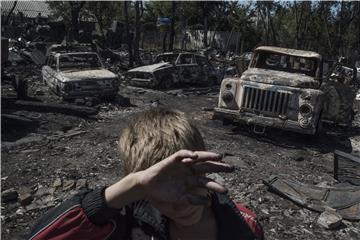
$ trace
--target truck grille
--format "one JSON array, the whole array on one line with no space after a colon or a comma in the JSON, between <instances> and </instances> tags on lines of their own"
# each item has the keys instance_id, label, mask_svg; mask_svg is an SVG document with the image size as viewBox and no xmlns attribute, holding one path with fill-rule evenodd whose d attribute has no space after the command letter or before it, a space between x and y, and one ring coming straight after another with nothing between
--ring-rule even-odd
<instances>
[{"instance_id":1,"label":"truck grille","mask_svg":"<svg viewBox=\"0 0 360 240\"><path fill-rule=\"evenodd\" d=\"M241 107L250 110L254 110L267 113L273 115L285 115L287 111L288 101L289 103L291 93L286 92L282 92L267 90L255 88L253 87L245 86L243 90L243 94L242 103Z\"/></svg>"}]
</instances>

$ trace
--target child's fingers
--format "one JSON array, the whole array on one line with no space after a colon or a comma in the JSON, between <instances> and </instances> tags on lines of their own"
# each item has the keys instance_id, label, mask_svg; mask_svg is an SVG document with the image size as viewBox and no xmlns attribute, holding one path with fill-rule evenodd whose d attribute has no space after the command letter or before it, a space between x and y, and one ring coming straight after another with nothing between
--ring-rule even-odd
<instances>
[{"instance_id":1,"label":"child's fingers","mask_svg":"<svg viewBox=\"0 0 360 240\"><path fill-rule=\"evenodd\" d=\"M197 187L200 188L206 188L206 189L221 193L227 193L228 190L223 186L213 180L213 179L205 177L199 176L190 176L186 178L186 183L189 189L192 189Z\"/></svg>"},{"instance_id":2,"label":"child's fingers","mask_svg":"<svg viewBox=\"0 0 360 240\"><path fill-rule=\"evenodd\" d=\"M198 156L195 152L188 150L181 150L177 152L169 157L170 160L178 161L182 161L186 159L188 159L185 161L191 161L193 159L197 159L198 157Z\"/></svg>"},{"instance_id":3,"label":"child's fingers","mask_svg":"<svg viewBox=\"0 0 360 240\"><path fill-rule=\"evenodd\" d=\"M234 171L234 166L224 163L220 162L208 161L204 162L199 162L192 165L191 167L196 174L202 174L216 172L230 172Z\"/></svg>"},{"instance_id":4,"label":"child's fingers","mask_svg":"<svg viewBox=\"0 0 360 240\"><path fill-rule=\"evenodd\" d=\"M183 163L193 163L197 162L212 161L220 161L222 158L222 156L216 153L207 151L195 151L194 154L195 154L199 157L195 158L185 159L182 160Z\"/></svg>"}]
</instances>

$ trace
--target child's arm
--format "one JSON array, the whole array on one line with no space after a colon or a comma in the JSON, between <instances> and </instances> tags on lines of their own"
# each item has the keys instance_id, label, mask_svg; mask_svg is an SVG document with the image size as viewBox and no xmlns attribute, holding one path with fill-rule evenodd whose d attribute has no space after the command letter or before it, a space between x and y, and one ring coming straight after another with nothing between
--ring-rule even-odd
<instances>
[{"instance_id":1,"label":"child's arm","mask_svg":"<svg viewBox=\"0 0 360 240\"><path fill-rule=\"evenodd\" d=\"M75 196L58 207L51 210L47 215L42 218L32 231L30 239L104 239L113 233L116 227L115 220L119 224L119 217L127 218L124 214L121 217L120 210L129 204L143 199L170 202L177 202L197 204L207 204L208 198L192 194L188 191L195 187L205 188L219 192L226 192L226 188L201 175L208 172L231 171L233 168L226 164L218 162L220 160L220 156L214 153L208 152L194 152L181 150L162 161L143 171L130 174L111 186L110 187L82 193ZM125 224L130 221L123 220L120 224ZM127 229L123 225L121 229Z\"/></svg>"}]
</instances>

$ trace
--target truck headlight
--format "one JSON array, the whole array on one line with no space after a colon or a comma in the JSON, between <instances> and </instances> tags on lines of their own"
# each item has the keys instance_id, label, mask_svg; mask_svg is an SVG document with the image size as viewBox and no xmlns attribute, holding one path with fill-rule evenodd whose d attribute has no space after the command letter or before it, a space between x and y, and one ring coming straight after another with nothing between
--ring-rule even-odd
<instances>
[{"instance_id":1,"label":"truck headlight","mask_svg":"<svg viewBox=\"0 0 360 240\"><path fill-rule=\"evenodd\" d=\"M303 104L299 107L299 111L302 116L309 116L311 115L313 111L312 107L308 104Z\"/></svg>"}]
</instances>

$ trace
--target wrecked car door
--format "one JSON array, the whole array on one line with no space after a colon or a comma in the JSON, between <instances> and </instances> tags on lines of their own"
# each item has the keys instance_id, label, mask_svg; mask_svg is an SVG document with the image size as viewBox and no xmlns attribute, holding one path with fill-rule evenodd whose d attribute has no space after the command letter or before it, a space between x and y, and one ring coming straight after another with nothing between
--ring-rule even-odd
<instances>
[{"instance_id":1,"label":"wrecked car door","mask_svg":"<svg viewBox=\"0 0 360 240\"><path fill-rule=\"evenodd\" d=\"M177 59L176 66L178 70L179 76L181 82L192 83L198 81L200 77L200 68L198 64L196 64L195 58L193 54L180 54L179 58Z\"/></svg>"},{"instance_id":2,"label":"wrecked car door","mask_svg":"<svg viewBox=\"0 0 360 240\"><path fill-rule=\"evenodd\" d=\"M353 119L353 104L355 97L356 90L357 86L356 81L356 71L355 67L346 64L340 63L335 63L329 72L323 83L321 87L325 94L324 105L322 119L328 121L339 124L350 126Z\"/></svg>"}]
</instances>

